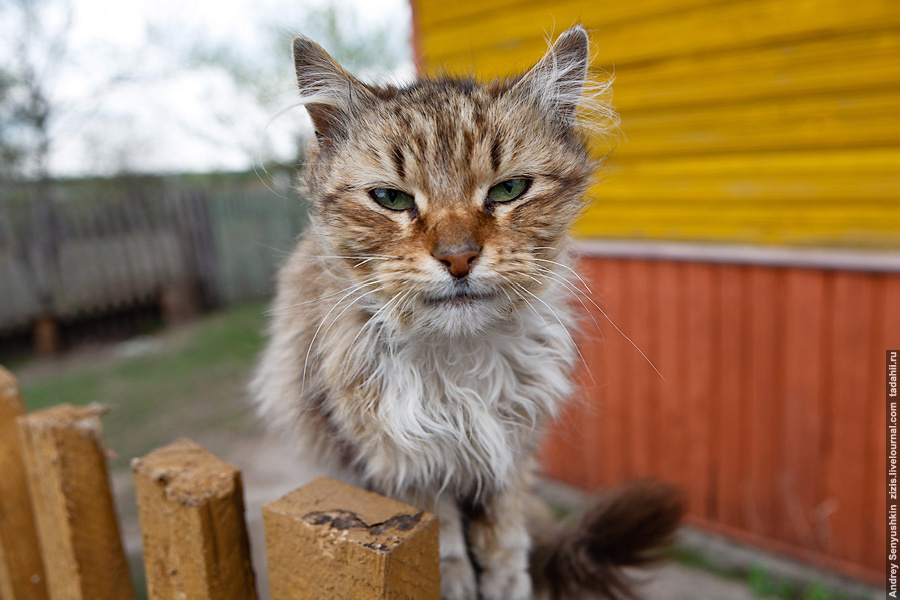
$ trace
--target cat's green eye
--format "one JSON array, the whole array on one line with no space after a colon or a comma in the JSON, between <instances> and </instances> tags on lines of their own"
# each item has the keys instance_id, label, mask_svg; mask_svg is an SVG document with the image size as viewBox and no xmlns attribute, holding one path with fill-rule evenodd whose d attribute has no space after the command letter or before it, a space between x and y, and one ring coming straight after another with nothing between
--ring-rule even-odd
<instances>
[{"instance_id":1,"label":"cat's green eye","mask_svg":"<svg viewBox=\"0 0 900 600\"><path fill-rule=\"evenodd\" d=\"M396 189L380 188L376 188L369 192L370 196L377 202L388 209L399 211L408 210L415 206L413 197L406 193Z\"/></svg>"},{"instance_id":2,"label":"cat's green eye","mask_svg":"<svg viewBox=\"0 0 900 600\"><path fill-rule=\"evenodd\" d=\"M491 202L502 203L512 201L520 196L526 191L530 183L529 179L512 179L496 185L490 188L488 192L488 198Z\"/></svg>"}]
</instances>

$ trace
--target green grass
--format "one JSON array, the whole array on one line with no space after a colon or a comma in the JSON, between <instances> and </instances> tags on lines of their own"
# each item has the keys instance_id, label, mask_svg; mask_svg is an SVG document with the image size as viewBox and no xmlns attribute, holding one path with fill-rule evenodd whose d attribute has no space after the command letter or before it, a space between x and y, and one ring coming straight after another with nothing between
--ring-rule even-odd
<instances>
[{"instance_id":1,"label":"green grass","mask_svg":"<svg viewBox=\"0 0 900 600\"><path fill-rule=\"evenodd\" d=\"M215 453L227 448L233 437L255 426L246 397L245 388L256 356L262 345L261 331L264 323L264 303L253 303L213 314L183 328L166 332L159 336L160 346L158 351L135 358L102 360L27 382L23 386L23 396L28 410L38 410L62 403L81 405L98 402L112 410L103 418L106 445L118 455L110 462L113 471L127 467L131 459L183 436L192 437Z\"/></svg>"}]
</instances>

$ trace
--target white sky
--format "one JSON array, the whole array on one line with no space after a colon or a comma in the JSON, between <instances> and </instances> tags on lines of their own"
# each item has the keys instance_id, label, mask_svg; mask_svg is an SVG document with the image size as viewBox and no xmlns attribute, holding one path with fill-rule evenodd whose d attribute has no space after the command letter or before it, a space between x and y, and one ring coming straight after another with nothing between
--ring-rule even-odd
<instances>
[{"instance_id":1,"label":"white sky","mask_svg":"<svg viewBox=\"0 0 900 600\"><path fill-rule=\"evenodd\" d=\"M54 175L111 174L124 170L147 172L171 172L248 169L262 148L280 157L292 157L292 132L307 125L303 109L296 109L272 121L278 109L290 104L295 95L290 79L289 42L291 33L304 33L303 17L308 7L332 3L341 7L340 14L359 31L388 27L405 49L399 77L408 76L412 69L408 45L412 20L407 0L135 0L73 0L73 16L68 39L70 62L62 69L53 70L52 101L71 107L63 113L50 162ZM228 46L232 52L273 71L277 42L283 31L286 74L279 80L272 80L271 104L263 109L225 75L213 69L185 71L185 56L195 44ZM110 75L132 73L135 79L108 90ZM0 42L0 61L8 61L11 48ZM4 26L0 23L0 37L4 37ZM47 0L49 7L60 0Z\"/></svg>"}]
</instances>

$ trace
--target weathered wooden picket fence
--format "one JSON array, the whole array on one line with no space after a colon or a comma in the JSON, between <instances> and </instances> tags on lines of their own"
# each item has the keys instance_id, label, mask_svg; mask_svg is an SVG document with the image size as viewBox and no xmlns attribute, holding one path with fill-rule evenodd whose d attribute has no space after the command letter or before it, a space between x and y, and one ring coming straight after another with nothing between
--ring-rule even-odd
<instances>
[{"instance_id":1,"label":"weathered wooden picket fence","mask_svg":"<svg viewBox=\"0 0 900 600\"><path fill-rule=\"evenodd\" d=\"M32 329L37 349L47 353L58 350L60 326L144 306L156 306L166 322L178 322L201 309L270 296L275 272L306 222L306 207L303 198L255 192L190 190L175 188L54 198L41 213L33 196L6 197L0 192L0 297L4 300L0 316L0 336Z\"/></svg>"},{"instance_id":2,"label":"weathered wooden picket fence","mask_svg":"<svg viewBox=\"0 0 900 600\"><path fill-rule=\"evenodd\" d=\"M133 600L134 596L110 486L100 418L104 410L96 406L78 407L65 404L25 415L16 379L0 366L0 600ZM263 506L270 593L273 600L334 598L438 600L440 594L437 518L407 505L333 480L321 478ZM241 471L188 440L181 440L132 461L150 600L256 600L257 594L245 521Z\"/></svg>"}]
</instances>

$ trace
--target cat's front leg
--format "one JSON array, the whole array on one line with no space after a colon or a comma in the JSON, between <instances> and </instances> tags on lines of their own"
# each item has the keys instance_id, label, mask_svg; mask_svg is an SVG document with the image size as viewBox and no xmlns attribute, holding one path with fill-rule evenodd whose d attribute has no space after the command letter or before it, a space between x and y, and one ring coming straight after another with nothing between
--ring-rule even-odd
<instances>
[{"instance_id":1,"label":"cat's front leg","mask_svg":"<svg viewBox=\"0 0 900 600\"><path fill-rule=\"evenodd\" d=\"M525 490L511 489L480 506L474 507L469 519L468 530L472 553L480 568L478 586L482 600L529 600L532 596L532 583L528 568L530 545L530 537L526 526L525 509L527 499Z\"/></svg>"},{"instance_id":2,"label":"cat's front leg","mask_svg":"<svg viewBox=\"0 0 900 600\"><path fill-rule=\"evenodd\" d=\"M441 580L441 600L474 600L478 598L475 573L468 554L462 519L456 502L448 495L442 495L433 506L433 511L439 519L440 527L439 537Z\"/></svg>"}]
</instances>

